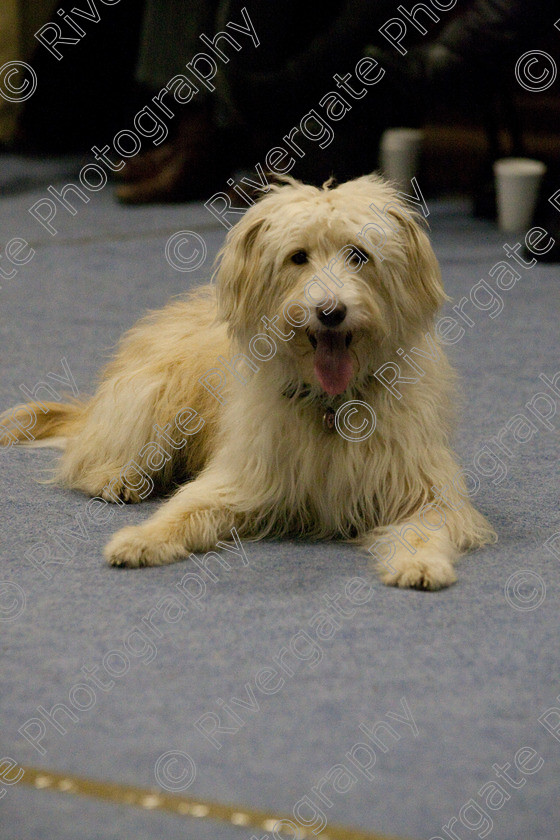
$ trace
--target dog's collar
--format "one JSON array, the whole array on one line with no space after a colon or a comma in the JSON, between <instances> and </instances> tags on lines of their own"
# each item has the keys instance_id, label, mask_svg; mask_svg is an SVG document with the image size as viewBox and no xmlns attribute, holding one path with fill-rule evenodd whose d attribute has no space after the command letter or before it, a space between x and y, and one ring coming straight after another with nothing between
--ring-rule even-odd
<instances>
[{"instance_id":1,"label":"dog's collar","mask_svg":"<svg viewBox=\"0 0 560 840\"><path fill-rule=\"evenodd\" d=\"M334 397L319 394L312 396L312 386L307 383L300 383L298 384L289 386L281 392L284 397L291 400L304 400L310 398L309 402L314 405L323 412L322 421L323 431L330 432L334 431L336 425L335 421L337 409L345 402L341 395Z\"/></svg>"},{"instance_id":2,"label":"dog's collar","mask_svg":"<svg viewBox=\"0 0 560 840\"><path fill-rule=\"evenodd\" d=\"M332 397L326 395L314 393L311 385L305 382L287 386L281 393L284 397L291 400L308 400L309 404L315 406L318 410L323 412L322 423L324 431L331 432L336 428L336 416L337 412L344 403L348 401L349 396L339 395ZM369 374L366 379L364 384L369 385L373 382L375 378L373 374Z\"/></svg>"}]
</instances>

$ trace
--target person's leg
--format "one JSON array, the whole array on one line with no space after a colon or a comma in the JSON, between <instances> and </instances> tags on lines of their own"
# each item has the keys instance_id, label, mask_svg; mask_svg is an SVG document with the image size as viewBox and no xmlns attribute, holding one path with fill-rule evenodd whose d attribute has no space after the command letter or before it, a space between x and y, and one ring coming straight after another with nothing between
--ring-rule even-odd
<instances>
[{"instance_id":1,"label":"person's leg","mask_svg":"<svg viewBox=\"0 0 560 840\"><path fill-rule=\"evenodd\" d=\"M145 0L136 77L139 83L151 90L158 91L174 76L182 72L185 65L202 47L199 37L201 33L210 33L213 28L217 5L217 0Z\"/></svg>"},{"instance_id":2,"label":"person's leg","mask_svg":"<svg viewBox=\"0 0 560 840\"><path fill-rule=\"evenodd\" d=\"M316 4L302 0L281 0L277 3L248 5L261 42L258 50L239 55L234 66L228 67L228 80L235 119L250 141L253 158L247 164L252 168L258 160L262 163L269 148L286 146L285 136L297 131L296 142L300 144L303 157L298 154L290 175L319 184L333 175L340 181L363 174L374 168L377 140L383 127L383 118L375 104L382 97L376 88L367 88L367 97L360 99L344 92L339 79L352 76L357 86L363 88L352 75L367 43L379 38L378 28L391 14L394 5L388 0L372 4L370 0L332 0L322 4L319 12ZM300 124L303 120L311 133L321 134L321 126L304 120L312 110L331 127L323 131L335 134L331 142L313 141L302 136ZM339 96L338 113L330 120L325 99L330 94L330 103ZM244 6L244 0L230 0L230 8ZM340 110L345 107L347 111L340 117Z\"/></svg>"},{"instance_id":3,"label":"person's leg","mask_svg":"<svg viewBox=\"0 0 560 840\"><path fill-rule=\"evenodd\" d=\"M169 139L128 162L120 177L122 183L116 190L116 197L124 203L144 203L193 199L206 195L223 171L223 157L218 152L215 119L215 94L201 85L190 102L181 105L172 94L165 94L163 107L174 112L172 119L164 110L170 134ZM213 35L219 0L146 0L136 75L138 85L146 92L147 104L152 107L150 99L164 89L175 76L185 75L186 66L197 53L204 52L204 46L200 40L200 34Z\"/></svg>"},{"instance_id":4,"label":"person's leg","mask_svg":"<svg viewBox=\"0 0 560 840\"><path fill-rule=\"evenodd\" d=\"M474 0L462 9L433 37L413 47L404 56L393 49L374 45L366 51L387 69L390 84L398 96L418 101L422 110L428 111L433 103L445 104L462 101L466 109L479 108L485 94L490 90L497 79L513 72L514 63L526 43L532 46L532 39L555 22L554 0Z\"/></svg>"}]
</instances>

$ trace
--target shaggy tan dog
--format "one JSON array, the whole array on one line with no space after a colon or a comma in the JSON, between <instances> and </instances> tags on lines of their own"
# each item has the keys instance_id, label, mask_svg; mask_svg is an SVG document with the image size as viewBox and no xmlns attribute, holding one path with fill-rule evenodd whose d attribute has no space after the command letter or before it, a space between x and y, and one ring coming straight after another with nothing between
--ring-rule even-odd
<instances>
[{"instance_id":1,"label":"shaggy tan dog","mask_svg":"<svg viewBox=\"0 0 560 840\"><path fill-rule=\"evenodd\" d=\"M38 416L32 437L63 448L56 477L68 486L109 501L139 501L150 493L180 487L146 523L116 532L105 549L108 563L134 567L166 564L213 548L236 530L241 538L255 539L271 535L304 535L315 539L338 538L361 542L379 562L382 579L389 584L437 589L456 580L452 564L460 552L494 540L492 528L471 504L448 440L454 396L452 371L433 332L435 314L445 298L436 259L419 220L385 181L373 174L333 188L328 184L320 189L287 179L252 206L230 232L220 256L214 283L146 317L125 336L93 399L78 404L38 403L19 409ZM27 442L14 424L18 411L2 416L3 443Z\"/></svg>"}]
</instances>

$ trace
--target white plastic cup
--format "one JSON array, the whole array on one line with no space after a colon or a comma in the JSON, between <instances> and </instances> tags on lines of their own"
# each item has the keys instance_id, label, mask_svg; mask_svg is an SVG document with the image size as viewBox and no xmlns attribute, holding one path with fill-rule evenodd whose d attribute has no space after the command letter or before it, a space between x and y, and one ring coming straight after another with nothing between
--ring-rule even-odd
<instances>
[{"instance_id":1,"label":"white plastic cup","mask_svg":"<svg viewBox=\"0 0 560 840\"><path fill-rule=\"evenodd\" d=\"M380 166L383 173L387 178L395 182L403 191L410 187L411 179L417 174L419 161L424 135L423 130L411 128L394 128L384 131L380 143Z\"/></svg>"},{"instance_id":2,"label":"white plastic cup","mask_svg":"<svg viewBox=\"0 0 560 840\"><path fill-rule=\"evenodd\" d=\"M530 227L537 202L541 182L546 170L545 164L541 161L525 158L503 158L494 163L494 167L498 213L498 222L500 230L504 232L521 232L526 230Z\"/></svg>"}]
</instances>

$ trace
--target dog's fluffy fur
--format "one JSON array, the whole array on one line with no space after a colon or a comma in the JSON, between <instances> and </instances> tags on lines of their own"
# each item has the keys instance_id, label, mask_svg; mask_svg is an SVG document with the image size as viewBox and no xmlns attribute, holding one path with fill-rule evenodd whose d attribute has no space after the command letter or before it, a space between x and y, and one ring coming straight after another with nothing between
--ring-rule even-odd
<instances>
[{"instance_id":1,"label":"dog's fluffy fur","mask_svg":"<svg viewBox=\"0 0 560 840\"><path fill-rule=\"evenodd\" d=\"M469 502L448 440L454 402L453 375L440 345L436 357L425 336L433 333L434 316L445 298L438 265L422 225L385 181L375 175L320 189L293 181L274 187L242 217L229 234L220 255L214 283L144 318L124 337L92 400L70 404L50 403L46 414L35 405L38 421L32 433L37 440L57 439L64 448L56 477L66 485L109 500L116 493L129 502L141 499L120 475L132 459L151 475L159 491L187 481L145 524L119 530L105 548L109 564L132 567L166 564L213 548L236 528L240 538L256 539L269 535L305 535L317 539L342 538L370 546L379 540L393 556L379 571L386 584L437 589L455 581L453 562L460 552L495 540L493 529ZM338 406L348 400L361 400L375 411L376 431L359 443L322 427L326 405ZM397 350L423 349L419 381L401 385L400 400L372 375L385 361L400 362ZM238 358L237 375L227 372L222 405L199 381L209 370L243 352L259 369L255 371ZM276 329L292 339L275 338L277 352L270 360L257 363L248 346L252 337L265 331L263 316L275 321ZM153 454L138 455L144 446L155 438L154 425L171 428L176 447L157 439L169 457L159 470ZM185 440L172 424L179 411L188 405L205 419L202 428ZM329 264L337 279L330 283L330 296L311 306L311 282ZM282 311L290 300L308 304L313 314L303 327L291 327ZM445 524L436 509L419 520L417 512L433 498L433 487L446 488ZM347 316L336 326L322 324L320 315L344 304ZM2 416L5 444L19 436L13 424L13 411ZM371 221L372 248L365 248L356 235ZM371 204L384 213L385 223L372 214ZM364 256L352 252L347 246L357 246Z\"/></svg>"}]
</instances>

